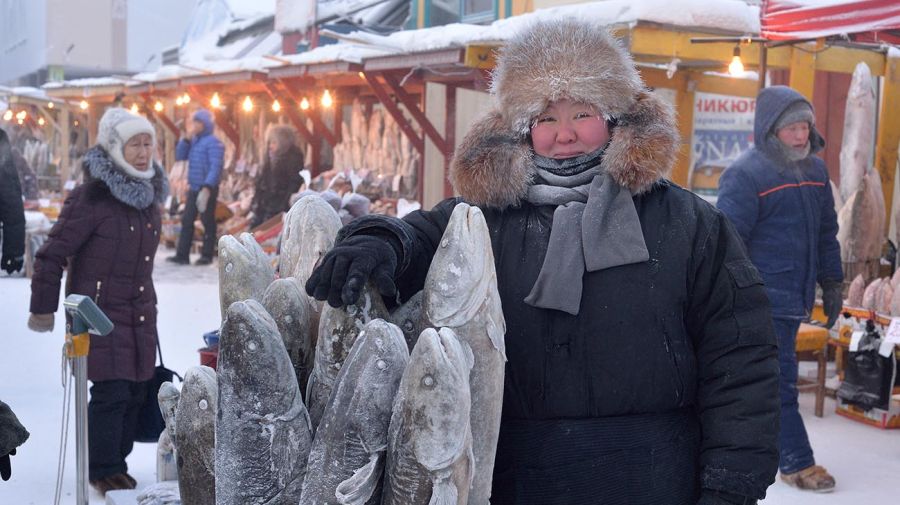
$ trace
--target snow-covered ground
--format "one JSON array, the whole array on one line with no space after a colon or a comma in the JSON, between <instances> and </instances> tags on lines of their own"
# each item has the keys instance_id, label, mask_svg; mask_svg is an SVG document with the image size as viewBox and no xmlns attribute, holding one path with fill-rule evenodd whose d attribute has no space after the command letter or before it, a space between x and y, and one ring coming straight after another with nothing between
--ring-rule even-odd
<instances>
[{"instance_id":1,"label":"snow-covered ground","mask_svg":"<svg viewBox=\"0 0 900 505\"><path fill-rule=\"evenodd\" d=\"M30 288L29 280L0 274L0 318L7 330L0 340L0 398L9 404L32 435L12 459L12 479L7 482L0 481L0 505L52 505L56 480L63 399L60 366L64 329L61 314L57 314L56 328L52 334L31 333L26 326ZM897 503L897 477L900 473L900 431L884 431L852 422L835 414L833 400L826 400L825 418L813 417L813 396L805 393L800 400L818 462L825 465L836 477L839 486L833 494L821 495L798 491L777 481L770 489L765 504L792 505L864 504L871 505ZM161 250L156 262L155 282L159 298L159 331L166 365L181 373L199 362L198 348L203 346L202 333L218 327L219 321L217 267L174 266L162 260L173 252ZM139 488L155 482L155 444L137 444L128 460L129 471L138 481ZM62 504L75 505L74 418L70 421ZM91 505L103 504L104 500L91 489Z\"/></svg>"}]
</instances>

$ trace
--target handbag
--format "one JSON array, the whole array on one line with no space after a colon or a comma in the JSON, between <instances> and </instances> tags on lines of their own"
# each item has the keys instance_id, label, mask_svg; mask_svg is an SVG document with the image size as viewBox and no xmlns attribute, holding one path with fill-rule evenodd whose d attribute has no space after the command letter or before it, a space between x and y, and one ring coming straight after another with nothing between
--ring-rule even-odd
<instances>
[{"instance_id":1,"label":"handbag","mask_svg":"<svg viewBox=\"0 0 900 505\"><path fill-rule=\"evenodd\" d=\"M135 442L155 443L159 440L159 436L165 428L165 423L158 402L158 392L163 382L172 382L174 377L178 378L179 382L184 382L180 375L164 366L159 340L157 337L157 347L159 358L159 364L155 368L153 377L147 382L146 397L138 415L138 421L135 436Z\"/></svg>"}]
</instances>

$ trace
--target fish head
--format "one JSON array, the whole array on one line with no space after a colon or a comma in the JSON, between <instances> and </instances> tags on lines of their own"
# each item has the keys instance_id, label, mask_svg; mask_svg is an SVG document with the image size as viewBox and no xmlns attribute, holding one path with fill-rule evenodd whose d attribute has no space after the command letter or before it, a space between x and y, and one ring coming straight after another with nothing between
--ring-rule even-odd
<instances>
[{"instance_id":1,"label":"fish head","mask_svg":"<svg viewBox=\"0 0 900 505\"><path fill-rule=\"evenodd\" d=\"M848 101L870 99L874 99L873 81L871 71L866 62L859 62L855 68L852 75L850 87L848 91Z\"/></svg>"},{"instance_id":2,"label":"fish head","mask_svg":"<svg viewBox=\"0 0 900 505\"><path fill-rule=\"evenodd\" d=\"M295 277L277 279L270 284L263 295L262 304L273 319L284 337L285 330L294 329L291 334L295 334L297 329L308 325L310 301Z\"/></svg>"},{"instance_id":3,"label":"fish head","mask_svg":"<svg viewBox=\"0 0 900 505\"><path fill-rule=\"evenodd\" d=\"M470 362L464 349L465 344L461 342L452 331L441 332L428 328L421 334L411 355L403 380L406 384L405 390L407 405L415 405L411 420L413 435L413 449L417 461L430 471L447 467L464 452L468 432L471 403L469 384Z\"/></svg>"},{"instance_id":4,"label":"fish head","mask_svg":"<svg viewBox=\"0 0 900 505\"><path fill-rule=\"evenodd\" d=\"M185 413L190 418L194 419L203 413L214 414L217 404L218 392L216 372L212 368L200 365L189 368L185 374L178 406L178 410Z\"/></svg>"},{"instance_id":5,"label":"fish head","mask_svg":"<svg viewBox=\"0 0 900 505\"><path fill-rule=\"evenodd\" d=\"M458 327L474 317L483 303L489 291L490 281L496 277L491 246L490 235L483 214L479 208L462 203L456 205L434 256L426 278L425 289L426 296L425 305L427 317L434 326Z\"/></svg>"},{"instance_id":6,"label":"fish head","mask_svg":"<svg viewBox=\"0 0 900 505\"><path fill-rule=\"evenodd\" d=\"M252 235L248 233L242 233L239 239L231 235L225 235L221 237L218 243L219 264L220 276L227 278L245 272L258 268L267 261L265 253Z\"/></svg>"},{"instance_id":7,"label":"fish head","mask_svg":"<svg viewBox=\"0 0 900 505\"><path fill-rule=\"evenodd\" d=\"M306 283L315 266L326 252L332 248L339 229L342 225L340 218L334 208L318 195L307 195L295 202L285 217L282 235L282 245L279 269L282 276L295 276L302 285Z\"/></svg>"},{"instance_id":8,"label":"fish head","mask_svg":"<svg viewBox=\"0 0 900 505\"><path fill-rule=\"evenodd\" d=\"M227 380L236 395L243 398L254 396L267 396L279 403L292 393L288 383L293 380L296 389L296 378L280 334L275 322L258 301L249 299L232 303L228 308L221 332L219 347L219 370L220 380Z\"/></svg>"}]
</instances>

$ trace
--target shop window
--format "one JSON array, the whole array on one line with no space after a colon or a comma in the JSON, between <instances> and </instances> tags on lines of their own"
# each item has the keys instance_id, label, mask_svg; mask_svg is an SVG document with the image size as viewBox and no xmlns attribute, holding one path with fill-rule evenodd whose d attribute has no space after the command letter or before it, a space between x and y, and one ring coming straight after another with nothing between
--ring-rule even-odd
<instances>
[{"instance_id":1,"label":"shop window","mask_svg":"<svg viewBox=\"0 0 900 505\"><path fill-rule=\"evenodd\" d=\"M496 19L495 10L495 0L460 0L461 6L461 15L462 21L468 23L491 22Z\"/></svg>"}]
</instances>

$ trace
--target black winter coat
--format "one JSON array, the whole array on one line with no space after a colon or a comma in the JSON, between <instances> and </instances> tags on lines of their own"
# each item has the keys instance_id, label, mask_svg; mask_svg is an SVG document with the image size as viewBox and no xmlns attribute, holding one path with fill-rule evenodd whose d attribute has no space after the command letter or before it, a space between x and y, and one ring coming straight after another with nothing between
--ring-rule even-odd
<instances>
[{"instance_id":1,"label":"black winter coat","mask_svg":"<svg viewBox=\"0 0 900 505\"><path fill-rule=\"evenodd\" d=\"M161 168L156 166L157 173L153 180L153 201L149 205L135 208L134 182L114 169L110 157L95 147L85 159L85 183L72 191L66 200L58 221L50 231L48 240L37 253L32 285L31 312L37 314L55 313L59 304L60 281L63 270L68 266L66 293L89 295L114 324L114 330L107 336L91 336L88 364L88 379L92 381L120 380L143 381L150 379L154 372L157 340L157 300L152 279L153 262L158 244L161 223L158 205L167 192L166 180ZM127 188L115 196L109 184Z\"/></svg>"},{"instance_id":2,"label":"black winter coat","mask_svg":"<svg viewBox=\"0 0 900 505\"><path fill-rule=\"evenodd\" d=\"M268 155L260 173L256 179L253 209L259 223L280 212L288 210L290 195L298 191L303 181L299 173L304 167L304 156L302 150L293 144L284 153L273 160Z\"/></svg>"},{"instance_id":3,"label":"black winter coat","mask_svg":"<svg viewBox=\"0 0 900 505\"><path fill-rule=\"evenodd\" d=\"M14 258L23 257L25 249L25 225L24 208L22 198L22 191L14 160L12 149L6 132L0 129L0 225L0 242L2 242L2 255Z\"/></svg>"}]
</instances>

